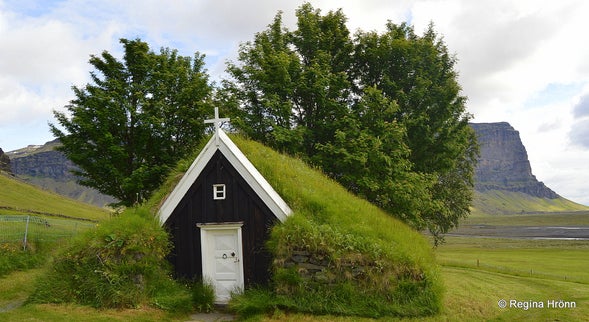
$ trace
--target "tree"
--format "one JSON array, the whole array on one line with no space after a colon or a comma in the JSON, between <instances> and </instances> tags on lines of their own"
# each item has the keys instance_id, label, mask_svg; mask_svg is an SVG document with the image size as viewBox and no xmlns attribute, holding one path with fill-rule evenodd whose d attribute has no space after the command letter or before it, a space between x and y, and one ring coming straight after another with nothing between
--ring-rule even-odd
<instances>
[{"instance_id":1,"label":"tree","mask_svg":"<svg viewBox=\"0 0 589 322\"><path fill-rule=\"evenodd\" d=\"M454 67L456 59L449 54L446 46L435 32L431 23L422 37L417 36L412 27L404 23L399 25L389 22L383 34L359 32L356 37L354 77L357 79L358 91L367 86L375 86L382 90L384 96L396 102L400 107L393 117L405 126L407 133L407 144L411 152L410 159L414 167L414 171L434 176L435 180L430 190L435 206L425 210L422 223L419 228L427 227L434 236L439 236L458 224L459 219L468 216L472 197L473 179L478 153L475 134L468 124L472 116L466 112L466 98L460 95L461 90Z\"/></svg>"},{"instance_id":2,"label":"tree","mask_svg":"<svg viewBox=\"0 0 589 322\"><path fill-rule=\"evenodd\" d=\"M347 19L340 10L323 15L307 3L297 10L297 30L290 31L283 27L280 12L268 29L257 34L253 42L247 42L240 47L239 63L230 63L227 71L233 79L224 81L224 98L233 104L236 118L236 127L257 140L284 151L299 154L322 169L353 192L364 197L418 229L429 229L440 242L443 233L457 225L459 219L467 215L472 197L472 180L477 150L475 137L468 125L470 115L465 112L465 97L461 96L454 65L455 60L430 26L423 37L417 36L409 25L388 23L384 33L358 31L353 40L345 25Z\"/></svg>"},{"instance_id":3,"label":"tree","mask_svg":"<svg viewBox=\"0 0 589 322\"><path fill-rule=\"evenodd\" d=\"M76 172L82 184L119 199L122 205L132 205L148 198L151 192L160 185L170 166L189 153L204 134L204 111L208 108L212 89L208 82L208 77L204 71L204 56L196 53L193 58L179 56L176 51L162 48L158 54L151 51L146 43L139 40L120 39L124 49L123 61L118 60L105 50L100 56L91 56L89 63L96 69L90 73L92 82L83 87L72 87L76 98L66 105L67 112L53 111L58 124L50 124L51 131L62 143L60 150L81 169Z\"/></svg>"},{"instance_id":4,"label":"tree","mask_svg":"<svg viewBox=\"0 0 589 322\"><path fill-rule=\"evenodd\" d=\"M230 63L227 70L235 81L224 81L224 90L236 105L235 110L234 125L251 137L275 148L294 154L314 155L316 143L327 142L332 139L335 132L333 122L347 113L350 85L346 71L353 48L343 14L339 11L322 16L307 3L297 11L299 29L294 32L288 32L282 25L282 20L280 12L267 30L257 34L253 42L246 42L240 48L239 55L240 65Z\"/></svg>"}]
</instances>

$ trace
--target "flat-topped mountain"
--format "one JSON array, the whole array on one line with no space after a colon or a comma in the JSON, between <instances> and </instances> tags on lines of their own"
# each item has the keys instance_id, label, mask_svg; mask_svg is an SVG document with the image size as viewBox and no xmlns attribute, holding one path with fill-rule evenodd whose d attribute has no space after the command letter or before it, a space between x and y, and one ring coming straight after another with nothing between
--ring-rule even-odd
<instances>
[{"instance_id":1,"label":"flat-topped mountain","mask_svg":"<svg viewBox=\"0 0 589 322\"><path fill-rule=\"evenodd\" d=\"M537 179L532 173L531 167L528 158L527 152L520 138L519 133L508 122L499 122L497 123L472 123L471 125L477 135L480 148L480 158L475 173L475 189L480 192L484 192L490 190L504 190L525 193L535 197L553 199L559 198L559 195Z\"/></svg>"},{"instance_id":2,"label":"flat-topped mountain","mask_svg":"<svg viewBox=\"0 0 589 322\"><path fill-rule=\"evenodd\" d=\"M503 122L496 123L471 123L471 127L475 130L480 148L480 155L478 164L475 170L475 197L473 201L473 212L488 214L504 214L550 212L588 211L588 207L563 198L540 181L533 175L527 153L518 132L509 123Z\"/></svg>"}]
</instances>

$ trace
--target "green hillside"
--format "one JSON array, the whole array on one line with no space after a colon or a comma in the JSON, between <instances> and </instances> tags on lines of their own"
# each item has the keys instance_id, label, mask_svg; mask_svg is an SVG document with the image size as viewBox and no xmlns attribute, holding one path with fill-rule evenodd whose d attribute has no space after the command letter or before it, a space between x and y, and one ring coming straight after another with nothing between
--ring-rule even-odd
<instances>
[{"instance_id":1,"label":"green hillside","mask_svg":"<svg viewBox=\"0 0 589 322\"><path fill-rule=\"evenodd\" d=\"M571 201L561 197L555 199L551 199L535 197L525 193L502 190L490 190L483 192L476 191L473 203L473 215L479 215L488 214L492 215L501 214L516 214L527 213L550 212L587 211L589 207Z\"/></svg>"},{"instance_id":2,"label":"green hillside","mask_svg":"<svg viewBox=\"0 0 589 322\"><path fill-rule=\"evenodd\" d=\"M57 194L42 190L38 188L8 176L0 175L0 214L46 213L78 218L82 218L96 220L101 220L109 217L108 210L87 204L64 197Z\"/></svg>"}]
</instances>

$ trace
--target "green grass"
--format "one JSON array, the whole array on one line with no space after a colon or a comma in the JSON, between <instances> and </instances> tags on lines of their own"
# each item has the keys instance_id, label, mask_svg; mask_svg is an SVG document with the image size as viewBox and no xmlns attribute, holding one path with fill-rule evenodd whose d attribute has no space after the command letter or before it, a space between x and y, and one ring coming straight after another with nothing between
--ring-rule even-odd
<instances>
[{"instance_id":1,"label":"green grass","mask_svg":"<svg viewBox=\"0 0 589 322\"><path fill-rule=\"evenodd\" d=\"M485 192L475 192L472 211L474 215L489 214L515 214L539 212L553 212L576 211L589 211L589 207L571 201L564 198L550 199L534 197L524 193L499 190L490 190Z\"/></svg>"},{"instance_id":2,"label":"green grass","mask_svg":"<svg viewBox=\"0 0 589 322\"><path fill-rule=\"evenodd\" d=\"M577 211L573 212L536 213L526 214L500 215L477 214L469 217L461 221L460 225L479 225L483 224L487 225L508 226L589 226L589 211Z\"/></svg>"},{"instance_id":3,"label":"green grass","mask_svg":"<svg viewBox=\"0 0 589 322\"><path fill-rule=\"evenodd\" d=\"M294 212L285 222L274 227L269 246L276 262L273 286L279 300L260 309L271 310L275 307L287 307L291 310L371 316L395 315L426 315L438 311L442 291L431 245L421 234L368 202L353 195L337 183L298 159L281 154L260 144L239 136L230 136L233 141L254 165L262 175L286 202ZM286 261L296 251L307 251L318 257L326 258L331 263L326 273L335 285L324 285L312 279L298 285L299 277L296 271L285 269L278 263ZM191 164L193 158L186 158L149 202L149 206L154 212ZM366 271L362 279L351 279L346 267L364 267Z\"/></svg>"},{"instance_id":4,"label":"green grass","mask_svg":"<svg viewBox=\"0 0 589 322\"><path fill-rule=\"evenodd\" d=\"M46 191L4 175L0 175L0 214L12 214L17 213L24 214L34 212L57 214L78 218L82 218L94 220L102 220L109 217L109 211L105 209L97 207L77 201Z\"/></svg>"},{"instance_id":5,"label":"green grass","mask_svg":"<svg viewBox=\"0 0 589 322\"><path fill-rule=\"evenodd\" d=\"M181 289L169 276L169 263L164 259L169 250L168 236L147 210L137 209L129 209L118 216L106 221L101 222L97 229L88 231L72 240L67 247L56 254L46 274L39 279L34 293L30 300L36 303L77 303L98 308L127 308L151 304L167 310L180 310L179 306L184 305L185 310L191 310L190 296L188 292Z\"/></svg>"},{"instance_id":6,"label":"green grass","mask_svg":"<svg viewBox=\"0 0 589 322\"><path fill-rule=\"evenodd\" d=\"M286 201L294 211L320 224L326 224L347 234L369 238L374 242L383 244L394 245L396 253L401 253L410 258L420 265L432 265L431 248L427 240L423 236L400 221L392 217L370 203L351 194L341 186L301 161L278 153L255 142L238 137L231 137L234 141L269 182Z\"/></svg>"},{"instance_id":7,"label":"green grass","mask_svg":"<svg viewBox=\"0 0 589 322\"><path fill-rule=\"evenodd\" d=\"M446 290L443 300L441 313L431 317L411 318L400 318L386 317L383 321L564 321L585 321L589 313L589 283L581 275L582 282L566 281L554 276L577 275L587 270L587 242L569 241L541 241L498 239L459 238L449 237L446 244L436 251L441 263L446 258L457 259L475 249L482 251L493 250L486 262L498 266L508 260L516 265L523 258L541 261L546 253L550 255L549 260L560 264L551 267L550 272L553 276L540 275L522 276L513 273L512 269L503 270L481 266L477 268L475 264L458 266L454 265L442 265L440 274ZM189 321L188 315L175 315L159 310L145 307L124 310L94 309L90 307L72 304L29 304L0 314L0 321L60 321L65 320L88 321ZM17 272L0 279L0 309L23 301L34 288L33 280L45 272L41 268L22 272ZM278 309L270 313L251 317L251 321L374 321L368 318L294 313ZM499 299L526 301L541 301L554 300L576 301L577 309L532 309L526 310L514 308L500 309L497 304ZM570 256L575 252L580 256ZM541 252L529 252L536 249Z\"/></svg>"},{"instance_id":8,"label":"green grass","mask_svg":"<svg viewBox=\"0 0 589 322\"><path fill-rule=\"evenodd\" d=\"M574 281L589 284L589 271L585 268L589 267L589 241L526 240L477 238L463 238L447 237L447 243L439 247L437 251L438 262L445 266L476 268L503 273L520 276L536 276L549 279Z\"/></svg>"},{"instance_id":9,"label":"green grass","mask_svg":"<svg viewBox=\"0 0 589 322\"><path fill-rule=\"evenodd\" d=\"M291 310L305 311L321 314L334 314L368 316L422 316L438 312L441 295L441 288L431 246L421 234L368 202L351 194L340 185L298 159L280 154L258 143L238 137L231 137L261 173L293 209L294 213L286 222L274 228L270 243L276 262L287 261L295 251L306 251L319 258L326 258L332 263L325 272L333 280L332 285L296 277L296 271L277 265L274 277L275 290L278 295L275 307L287 307ZM361 277L351 278L346 265L363 268L365 274Z\"/></svg>"}]
</instances>

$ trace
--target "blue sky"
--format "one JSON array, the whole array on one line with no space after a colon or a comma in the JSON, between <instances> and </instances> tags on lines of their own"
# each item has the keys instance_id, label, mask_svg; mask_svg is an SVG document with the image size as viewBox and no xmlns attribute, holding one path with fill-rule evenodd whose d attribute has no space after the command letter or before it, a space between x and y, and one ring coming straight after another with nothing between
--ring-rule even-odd
<instances>
[{"instance_id":1,"label":"blue sky","mask_svg":"<svg viewBox=\"0 0 589 322\"><path fill-rule=\"evenodd\" d=\"M589 27L589 2L581 0L544 1L540 0L369 0L349 1L320 0L311 2L314 7L326 11L341 8L347 17L350 30L382 30L388 20L399 23L410 19L417 32L423 31L431 20L458 61L457 67L464 95L468 97L468 109L475 117L474 122L507 121L518 130L528 152L534 174L558 193L572 200L589 205L589 47L585 34ZM267 26L279 10L283 10L283 20L287 26L294 27L294 11L303 1L247 0L238 1L228 0L171 1L153 0L65 0L61 1L25 0L0 0L0 148L9 151L31 144L41 144L52 139L47 124L53 122L52 109L61 110L72 97L71 85L82 86L89 81L89 56L106 50L116 55L120 54L119 38L142 38L155 50L164 47L178 49L181 55L193 55L196 51L206 54L207 68L213 79L222 79L226 61L234 59L240 42L251 40L254 34Z\"/></svg>"}]
</instances>

